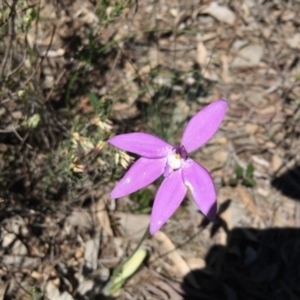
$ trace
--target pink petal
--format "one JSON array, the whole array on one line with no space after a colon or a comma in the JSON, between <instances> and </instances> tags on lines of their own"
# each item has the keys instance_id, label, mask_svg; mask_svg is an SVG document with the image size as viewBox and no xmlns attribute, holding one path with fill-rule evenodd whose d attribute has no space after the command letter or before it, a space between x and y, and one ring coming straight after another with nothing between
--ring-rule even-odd
<instances>
[{"instance_id":1,"label":"pink petal","mask_svg":"<svg viewBox=\"0 0 300 300\"><path fill-rule=\"evenodd\" d=\"M136 132L138 133L133 133L118 135L108 140L107 142L119 148L130 152L135 153L148 158L158 158L165 157L168 153L168 149L173 148L168 143L153 135L146 133Z\"/></svg>"},{"instance_id":2,"label":"pink petal","mask_svg":"<svg viewBox=\"0 0 300 300\"><path fill-rule=\"evenodd\" d=\"M153 234L159 230L164 224L172 215L179 206L184 198L187 191L187 187L183 184L181 171L175 171L166 178L164 180L159 188L155 198L154 204L152 210L151 218L150 223L150 233Z\"/></svg>"},{"instance_id":3,"label":"pink petal","mask_svg":"<svg viewBox=\"0 0 300 300\"><path fill-rule=\"evenodd\" d=\"M184 183L191 191L193 197L198 207L203 214L207 216L210 220L214 220L216 215L216 194L214 184L211 176L209 172L205 168L194 161L192 159L188 159L185 166L182 169L183 179Z\"/></svg>"},{"instance_id":4,"label":"pink petal","mask_svg":"<svg viewBox=\"0 0 300 300\"><path fill-rule=\"evenodd\" d=\"M113 199L125 196L138 190L150 184L156 180L164 172L164 168L166 163L166 159L156 159L140 158L135 162L111 192L110 197Z\"/></svg>"},{"instance_id":5,"label":"pink petal","mask_svg":"<svg viewBox=\"0 0 300 300\"><path fill-rule=\"evenodd\" d=\"M194 116L189 122L183 134L182 140L182 144L185 148L188 153L194 151L205 143L214 135L221 123L224 117L226 110L228 104L226 100L221 99L214 102L205 107Z\"/></svg>"}]
</instances>

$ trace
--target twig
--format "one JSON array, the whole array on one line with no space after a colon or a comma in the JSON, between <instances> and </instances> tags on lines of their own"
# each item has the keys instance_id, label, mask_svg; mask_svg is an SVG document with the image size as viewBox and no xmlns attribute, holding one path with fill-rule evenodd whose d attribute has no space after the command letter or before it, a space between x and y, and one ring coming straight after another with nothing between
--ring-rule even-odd
<instances>
[{"instance_id":1,"label":"twig","mask_svg":"<svg viewBox=\"0 0 300 300\"><path fill-rule=\"evenodd\" d=\"M50 42L47 48L44 56L42 56L42 57L39 64L36 66L33 72L30 76L24 83L22 86L23 89L27 84L34 76L41 65L43 61L47 56L47 54L49 51L53 41L55 32L56 32L56 25L54 25L52 32L52 33L51 37Z\"/></svg>"},{"instance_id":2,"label":"twig","mask_svg":"<svg viewBox=\"0 0 300 300\"><path fill-rule=\"evenodd\" d=\"M5 68L7 64L10 52L11 52L14 35L14 21L16 13L15 8L17 1L18 0L14 0L13 4L12 4L8 22L8 44L5 50L4 56L0 68L0 81L2 81L3 76Z\"/></svg>"},{"instance_id":3,"label":"twig","mask_svg":"<svg viewBox=\"0 0 300 300\"><path fill-rule=\"evenodd\" d=\"M8 78L20 69L23 65L26 59L26 46L24 49L24 53L22 61L19 65L12 70L8 72L7 77Z\"/></svg>"},{"instance_id":4,"label":"twig","mask_svg":"<svg viewBox=\"0 0 300 300\"><path fill-rule=\"evenodd\" d=\"M13 132L22 144L24 144L24 143L26 139L26 137L24 138L22 138L19 134L16 129L17 129L21 126L16 126L18 127L11 127L10 129L10 127L6 129L0 129L0 133L8 133ZM34 149L33 148L31 145L27 144L27 145L30 149Z\"/></svg>"},{"instance_id":5,"label":"twig","mask_svg":"<svg viewBox=\"0 0 300 300\"><path fill-rule=\"evenodd\" d=\"M118 48L119 50L113 64L113 66L110 73L111 73L111 75L108 81L107 86L108 91L109 89L111 84L112 76L113 72L114 72L118 61L121 54L125 54L124 53L121 48L117 43L117 41L113 40L113 41ZM128 27L128 32L127 37L131 36L130 35L130 32L132 25L134 21L134 18L136 14L138 11L138 0L135 0L134 11L133 16L131 20L131 22ZM131 61L128 58L129 63L134 67ZM138 72L137 74L139 75Z\"/></svg>"},{"instance_id":6,"label":"twig","mask_svg":"<svg viewBox=\"0 0 300 300\"><path fill-rule=\"evenodd\" d=\"M66 69L64 69L58 76L56 81L54 85L51 88L51 89L46 97L46 98L44 102L45 103L49 100L53 92L55 87L57 86L60 81L60 80L66 72Z\"/></svg>"}]
</instances>

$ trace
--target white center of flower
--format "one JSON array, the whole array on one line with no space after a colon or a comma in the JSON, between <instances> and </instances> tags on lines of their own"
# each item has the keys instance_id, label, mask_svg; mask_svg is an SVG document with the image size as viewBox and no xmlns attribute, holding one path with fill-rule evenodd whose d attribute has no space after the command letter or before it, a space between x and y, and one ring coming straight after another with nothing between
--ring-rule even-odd
<instances>
[{"instance_id":1,"label":"white center of flower","mask_svg":"<svg viewBox=\"0 0 300 300\"><path fill-rule=\"evenodd\" d=\"M174 170L181 168L182 164L182 160L180 156L181 155L174 153L176 154L172 154L168 156L167 160L167 164Z\"/></svg>"}]
</instances>

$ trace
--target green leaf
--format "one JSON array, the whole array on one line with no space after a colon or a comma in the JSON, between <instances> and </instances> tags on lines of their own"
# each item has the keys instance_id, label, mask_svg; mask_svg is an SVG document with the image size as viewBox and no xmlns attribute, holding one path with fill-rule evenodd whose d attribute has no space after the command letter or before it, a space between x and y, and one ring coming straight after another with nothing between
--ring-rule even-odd
<instances>
[{"instance_id":1,"label":"green leaf","mask_svg":"<svg viewBox=\"0 0 300 300\"><path fill-rule=\"evenodd\" d=\"M36 128L40 122L41 118L39 114L34 114L34 115L29 118L28 118L27 122L27 126L30 128Z\"/></svg>"},{"instance_id":2,"label":"green leaf","mask_svg":"<svg viewBox=\"0 0 300 300\"><path fill-rule=\"evenodd\" d=\"M252 178L253 177L254 169L253 165L251 164L250 163L247 167L246 174L247 177Z\"/></svg>"},{"instance_id":3,"label":"green leaf","mask_svg":"<svg viewBox=\"0 0 300 300\"><path fill-rule=\"evenodd\" d=\"M121 269L119 273L112 277L111 279L104 288L103 293L105 296L109 296L113 294L122 287L126 280L134 274L140 266L144 260L147 255L147 251L144 249L138 249L129 259L129 260L125 262Z\"/></svg>"},{"instance_id":4,"label":"green leaf","mask_svg":"<svg viewBox=\"0 0 300 300\"><path fill-rule=\"evenodd\" d=\"M98 97L94 94L93 93L89 93L88 96L93 106L96 108L99 106L99 101Z\"/></svg>"},{"instance_id":5,"label":"green leaf","mask_svg":"<svg viewBox=\"0 0 300 300\"><path fill-rule=\"evenodd\" d=\"M236 174L236 178L238 179L242 179L244 175L244 171L242 167L241 166L237 166L235 174Z\"/></svg>"},{"instance_id":6,"label":"green leaf","mask_svg":"<svg viewBox=\"0 0 300 300\"><path fill-rule=\"evenodd\" d=\"M30 299L33 300L38 300L42 299L43 295L43 293L39 287L34 286L34 287L31 288L28 294L29 294Z\"/></svg>"},{"instance_id":7,"label":"green leaf","mask_svg":"<svg viewBox=\"0 0 300 300\"><path fill-rule=\"evenodd\" d=\"M252 178L245 178L244 180L243 178L242 184L248 187L252 187L256 186L256 181Z\"/></svg>"}]
</instances>

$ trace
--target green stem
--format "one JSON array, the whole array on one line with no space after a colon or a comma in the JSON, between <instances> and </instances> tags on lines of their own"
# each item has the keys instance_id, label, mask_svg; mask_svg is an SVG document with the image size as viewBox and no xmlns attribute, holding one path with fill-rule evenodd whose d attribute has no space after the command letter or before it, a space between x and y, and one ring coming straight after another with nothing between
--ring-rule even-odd
<instances>
[{"instance_id":1,"label":"green stem","mask_svg":"<svg viewBox=\"0 0 300 300\"><path fill-rule=\"evenodd\" d=\"M143 242L149 235L149 227L151 226L148 226L145 232L137 245L128 258L125 259L114 271L110 280L106 285L103 290L102 289L103 294L108 296L112 294L124 284L127 278L124 278L124 282L120 284L121 283L117 280L116 279L121 273L122 275L124 265L128 262L130 261L130 260L133 256L139 249Z\"/></svg>"},{"instance_id":2,"label":"green stem","mask_svg":"<svg viewBox=\"0 0 300 300\"><path fill-rule=\"evenodd\" d=\"M145 232L144 233L141 239L137 245L128 258L123 261L120 265L120 266L117 267L113 273L113 277L114 276L120 272L125 263L129 261L132 257L138 250L142 244L144 240L146 240L147 239L149 235L149 231L150 225L148 225Z\"/></svg>"}]
</instances>

